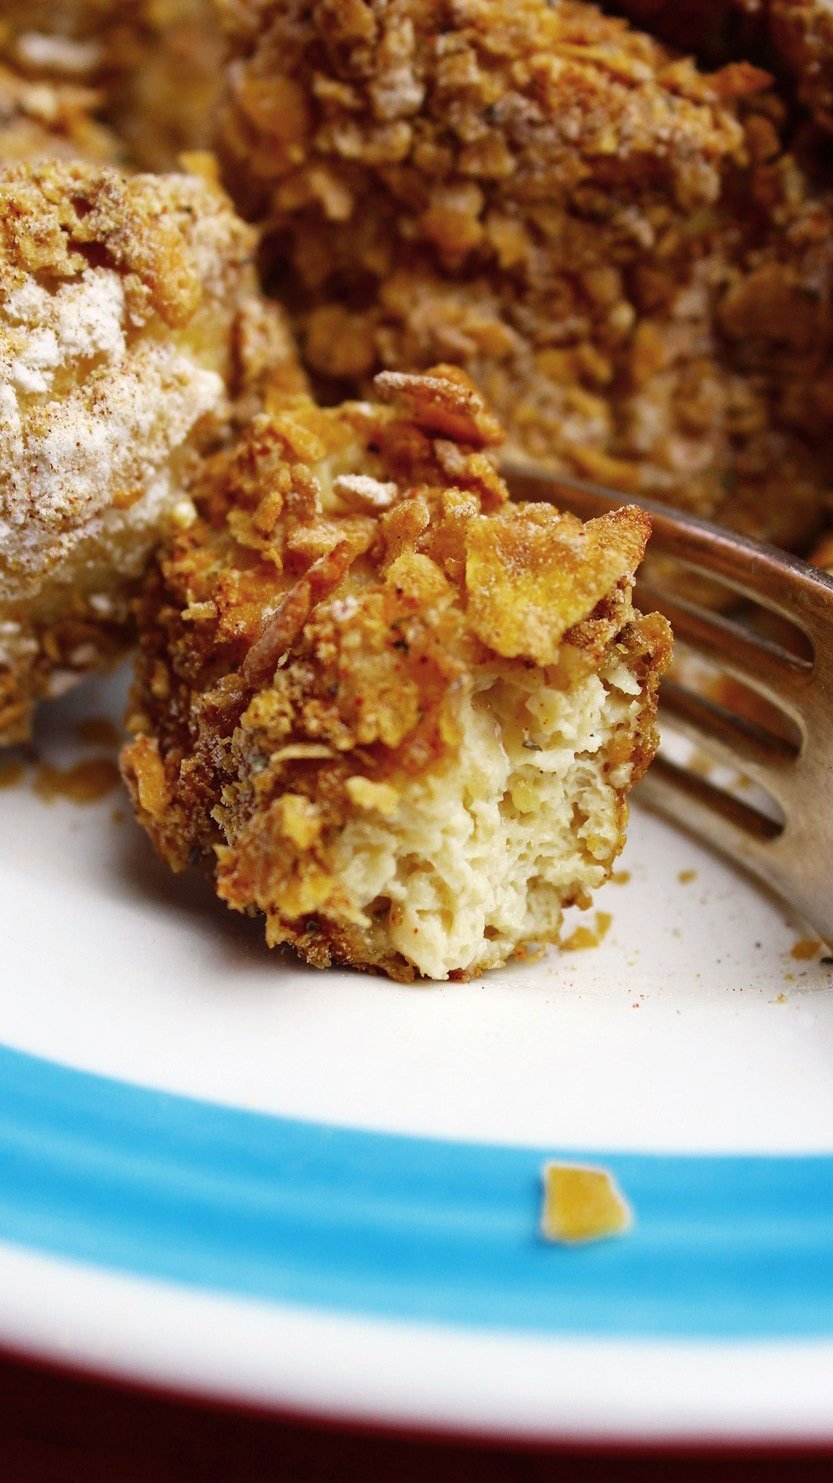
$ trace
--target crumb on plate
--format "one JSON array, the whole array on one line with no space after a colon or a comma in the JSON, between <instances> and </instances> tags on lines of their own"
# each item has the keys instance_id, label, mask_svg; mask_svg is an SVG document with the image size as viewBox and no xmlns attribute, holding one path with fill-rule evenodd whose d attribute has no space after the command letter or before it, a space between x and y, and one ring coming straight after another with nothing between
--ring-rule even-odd
<instances>
[{"instance_id":1,"label":"crumb on plate","mask_svg":"<svg viewBox=\"0 0 833 1483\"><path fill-rule=\"evenodd\" d=\"M540 1231L545 1240L559 1244L576 1245L590 1243L627 1232L633 1226L633 1214L613 1175L605 1168L558 1162L547 1162L542 1169L543 1191Z\"/></svg>"}]
</instances>

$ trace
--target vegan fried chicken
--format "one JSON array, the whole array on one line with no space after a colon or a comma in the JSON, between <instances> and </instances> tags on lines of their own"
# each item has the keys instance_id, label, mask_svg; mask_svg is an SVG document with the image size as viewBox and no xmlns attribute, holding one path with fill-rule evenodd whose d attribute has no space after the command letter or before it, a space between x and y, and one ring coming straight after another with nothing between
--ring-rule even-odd
<instances>
[{"instance_id":1,"label":"vegan fried chicken","mask_svg":"<svg viewBox=\"0 0 833 1483\"><path fill-rule=\"evenodd\" d=\"M197 521L173 536L150 575L139 605L140 651L132 727L137 734L122 759L138 818L175 871L201 861L229 907L264 917L269 945L289 944L312 965L346 964L400 978L463 978L501 964L528 944L556 941L565 905L581 903L605 880L624 841L628 791L654 755L656 689L671 648L665 620L635 612L630 591L649 531L647 516L633 507L585 524L546 505L511 505L491 455L502 433L461 372L440 366L424 376L388 372L375 379L376 400L322 410L305 396L287 397L254 419L235 447L208 460L195 487Z\"/></svg>"},{"instance_id":2,"label":"vegan fried chicken","mask_svg":"<svg viewBox=\"0 0 833 1483\"><path fill-rule=\"evenodd\" d=\"M740 62L711 75L587 3L489 0L221 0L232 51L217 135L230 186L245 213L266 225L266 265L292 309L306 361L325 396L365 393L378 368L426 367L440 358L461 364L494 406L514 446L563 468L682 506L793 548L804 549L822 522L832 486L833 204L830 194L784 147L781 108L765 73Z\"/></svg>"},{"instance_id":3,"label":"vegan fried chicken","mask_svg":"<svg viewBox=\"0 0 833 1483\"><path fill-rule=\"evenodd\" d=\"M189 461L198 449L221 437L237 397L242 410L266 366L281 356L279 311L261 303L252 263L254 236L210 179L189 175L123 177L117 170L56 161L0 169L0 743L25 738L35 700L110 655L123 642L132 587L169 520L190 515L185 489Z\"/></svg>"}]
</instances>

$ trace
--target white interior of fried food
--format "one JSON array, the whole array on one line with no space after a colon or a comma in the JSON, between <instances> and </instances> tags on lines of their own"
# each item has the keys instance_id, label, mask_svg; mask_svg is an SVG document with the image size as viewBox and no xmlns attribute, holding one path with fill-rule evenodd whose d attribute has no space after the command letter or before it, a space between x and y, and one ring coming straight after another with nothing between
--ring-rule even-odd
<instances>
[{"instance_id":1,"label":"white interior of fried food","mask_svg":"<svg viewBox=\"0 0 833 1483\"><path fill-rule=\"evenodd\" d=\"M423 976L443 980L456 970L486 969L501 964L521 942L553 940L560 928L563 904L603 884L624 839L622 791L630 782L631 762L608 767L607 750L614 735L633 736L642 702L639 682L620 655L613 651L601 670L566 691L547 686L539 672L504 664L480 673L460 704L462 740L458 753L444 767L407 784L392 818L370 811L349 822L335 846L334 872L366 914L371 935L414 963Z\"/></svg>"}]
</instances>

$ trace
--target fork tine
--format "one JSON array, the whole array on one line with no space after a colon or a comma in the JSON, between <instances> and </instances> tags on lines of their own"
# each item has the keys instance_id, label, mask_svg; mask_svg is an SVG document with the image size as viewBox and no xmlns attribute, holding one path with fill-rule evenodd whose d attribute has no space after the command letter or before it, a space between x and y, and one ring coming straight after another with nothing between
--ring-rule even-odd
<instances>
[{"instance_id":1,"label":"fork tine","mask_svg":"<svg viewBox=\"0 0 833 1483\"><path fill-rule=\"evenodd\" d=\"M500 467L514 497L557 504L587 519L629 503L638 505L651 515L653 527L652 551L666 554L685 565L714 577L737 593L773 611L797 625L812 638L829 607L833 578L804 562L777 549L724 530L694 516L677 512L642 497L625 496L602 486L547 471L539 465L511 458L504 458Z\"/></svg>"},{"instance_id":2,"label":"fork tine","mask_svg":"<svg viewBox=\"0 0 833 1483\"><path fill-rule=\"evenodd\" d=\"M660 755L640 782L636 794L638 801L741 865L765 885L787 901L810 928L833 947L833 911L830 904L829 872L824 865L830 854L830 841L823 812L803 821L796 837L791 838L792 820L780 824L743 801ZM796 871L796 851L800 862Z\"/></svg>"},{"instance_id":3,"label":"fork tine","mask_svg":"<svg viewBox=\"0 0 833 1483\"><path fill-rule=\"evenodd\" d=\"M740 799L659 754L634 793L637 800L734 859L739 859L766 878L766 872L760 863L761 846L777 839L782 832L782 826Z\"/></svg>"},{"instance_id":4,"label":"fork tine","mask_svg":"<svg viewBox=\"0 0 833 1483\"><path fill-rule=\"evenodd\" d=\"M637 582L633 597L642 611L659 610L670 622L676 638L706 658L714 661L726 672L755 690L799 722L802 710L796 701L808 684L813 668L811 663L796 656L766 636L718 612L707 611L679 597L672 597L647 583Z\"/></svg>"},{"instance_id":5,"label":"fork tine","mask_svg":"<svg viewBox=\"0 0 833 1483\"><path fill-rule=\"evenodd\" d=\"M669 718L674 728L698 746L704 748L734 770L749 774L775 795L789 786L789 764L795 761L798 749L782 738L751 721L734 713L722 705L669 679L664 679L660 692L661 714Z\"/></svg>"}]
</instances>

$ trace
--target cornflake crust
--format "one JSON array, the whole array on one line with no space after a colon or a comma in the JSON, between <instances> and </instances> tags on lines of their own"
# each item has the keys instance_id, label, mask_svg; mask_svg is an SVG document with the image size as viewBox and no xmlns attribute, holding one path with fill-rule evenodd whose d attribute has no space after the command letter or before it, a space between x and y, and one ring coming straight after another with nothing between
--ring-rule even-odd
<instances>
[{"instance_id":1,"label":"cornflake crust","mask_svg":"<svg viewBox=\"0 0 833 1483\"><path fill-rule=\"evenodd\" d=\"M740 57L759 57L790 80L801 103L809 110L816 122L829 131L833 126L833 14L827 0L618 0L611 7L677 47L694 52L712 64Z\"/></svg>"},{"instance_id":2,"label":"cornflake crust","mask_svg":"<svg viewBox=\"0 0 833 1483\"><path fill-rule=\"evenodd\" d=\"M121 140L128 160L134 167L158 171L175 169L181 152L204 148L210 143L213 108L222 68L222 39L212 0L5 0L0 10L0 50L14 68L38 83L53 81L96 88L100 112Z\"/></svg>"},{"instance_id":3,"label":"cornflake crust","mask_svg":"<svg viewBox=\"0 0 833 1483\"><path fill-rule=\"evenodd\" d=\"M565 905L584 904L608 876L625 839L627 794L654 754L656 691L670 656L670 630L662 617L638 615L631 603L632 580L649 535L649 519L633 507L585 524L546 505L512 505L493 461L501 430L461 372L441 365L426 375L384 374L374 383L377 400L321 410L308 396L285 397L255 419L236 444L207 461L195 489L197 519L171 539L150 575L138 607L140 644L132 730L121 762L138 818L174 871L199 862L213 875L219 897L239 912L264 915L268 945L288 944L317 968L341 963L395 977L467 978L539 943L557 941Z\"/></svg>"},{"instance_id":4,"label":"cornflake crust","mask_svg":"<svg viewBox=\"0 0 833 1483\"><path fill-rule=\"evenodd\" d=\"M218 121L218 147L240 209L267 228L266 260L291 306L306 362L327 394L366 394L375 371L453 361L466 368L502 420L512 443L554 466L672 503L796 549L805 549L822 522L833 483L833 200L806 160L790 153L785 110L762 70L739 61L711 74L581 0L539 0L428 0L220 0L232 51Z\"/></svg>"},{"instance_id":5,"label":"cornflake crust","mask_svg":"<svg viewBox=\"0 0 833 1483\"><path fill-rule=\"evenodd\" d=\"M109 129L98 121L96 115L101 105L101 96L96 90L73 83L23 77L0 62L0 162L5 165L26 162L32 163L50 158L80 158L99 164L118 164L122 153L121 146Z\"/></svg>"},{"instance_id":6,"label":"cornflake crust","mask_svg":"<svg viewBox=\"0 0 833 1483\"><path fill-rule=\"evenodd\" d=\"M234 398L245 411L273 361L290 352L280 313L261 302L252 263L254 232L239 220L211 176L186 175L125 177L113 169L57 162L0 169L0 743L25 738L34 701L112 654L124 640L131 590L169 520L187 521L193 513L185 492L188 466L197 449L220 439L232 414Z\"/></svg>"}]
</instances>

